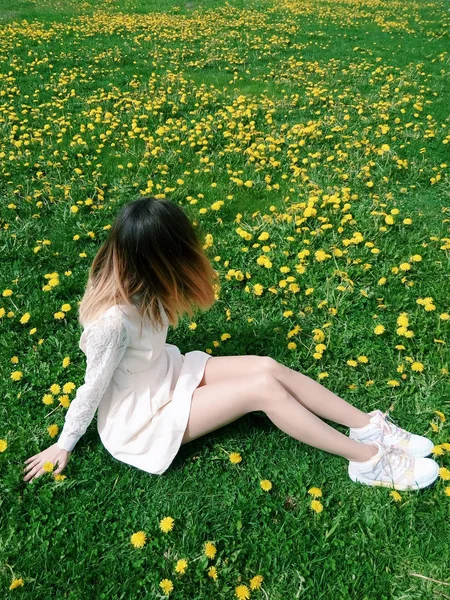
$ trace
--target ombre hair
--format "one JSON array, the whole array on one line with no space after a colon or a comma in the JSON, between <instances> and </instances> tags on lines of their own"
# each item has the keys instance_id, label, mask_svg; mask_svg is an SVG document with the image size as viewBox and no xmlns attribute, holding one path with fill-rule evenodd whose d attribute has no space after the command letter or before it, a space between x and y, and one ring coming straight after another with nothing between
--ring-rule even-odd
<instances>
[{"instance_id":1,"label":"ombre hair","mask_svg":"<svg viewBox=\"0 0 450 600\"><path fill-rule=\"evenodd\" d=\"M90 267L87 285L79 307L79 322L83 327L110 307L116 304L135 305L141 317L141 332L145 315L153 325L164 325L159 303L163 306L170 324L177 327L180 316L186 313L192 318L195 307L208 310L216 301L216 290L219 286L219 278L205 254L194 227L181 207L168 199L158 199L151 197L138 197L121 207L111 227L108 237L98 251Z\"/></svg>"}]
</instances>

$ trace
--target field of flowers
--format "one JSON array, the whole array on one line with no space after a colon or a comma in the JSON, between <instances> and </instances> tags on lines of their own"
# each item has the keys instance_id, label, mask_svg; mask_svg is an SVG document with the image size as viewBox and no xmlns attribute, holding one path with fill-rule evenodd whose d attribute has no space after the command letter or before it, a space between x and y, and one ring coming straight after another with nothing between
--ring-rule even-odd
<instances>
[{"instance_id":1,"label":"field of flowers","mask_svg":"<svg viewBox=\"0 0 450 600\"><path fill-rule=\"evenodd\" d=\"M449 9L446 1L350 0L159 0L16 0L0 0L0 240L2 255L0 312L2 393L0 400L0 592L1 598L125 600L170 597L180 600L264 599L353 600L436 600L450 598L450 432L449 423L450 237L449 165L450 161ZM433 439L441 476L431 489L401 493L355 485L347 476L347 461L300 443L277 429L263 413L253 413L183 447L164 476L151 476L113 459L101 444L94 421L75 449L64 474L47 473L27 484L23 480L24 460L53 444L62 429L65 413L85 375L77 312L90 264L120 205L141 194L180 202L194 222L221 282L214 307L170 331L167 340L185 352L198 348L214 355L265 354L310 376L363 410L386 409L400 426Z\"/></svg>"}]
</instances>

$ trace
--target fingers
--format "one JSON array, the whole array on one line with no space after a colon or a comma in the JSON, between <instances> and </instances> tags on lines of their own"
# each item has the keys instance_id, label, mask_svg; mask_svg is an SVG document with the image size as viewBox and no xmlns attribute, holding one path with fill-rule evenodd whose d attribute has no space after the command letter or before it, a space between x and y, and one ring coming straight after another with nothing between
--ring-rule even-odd
<instances>
[{"instance_id":1,"label":"fingers","mask_svg":"<svg viewBox=\"0 0 450 600\"><path fill-rule=\"evenodd\" d=\"M23 481L30 481L39 476L44 472L43 470L40 466L40 464L39 464L33 468L23 479Z\"/></svg>"},{"instance_id":2,"label":"fingers","mask_svg":"<svg viewBox=\"0 0 450 600\"><path fill-rule=\"evenodd\" d=\"M24 477L22 481L31 481L36 478L40 476L44 473L44 469L42 467L42 461L38 459L31 463L23 471L27 473ZM64 469L65 465L64 461L57 459L54 466L58 468L52 471L53 475L58 474Z\"/></svg>"},{"instance_id":3,"label":"fingers","mask_svg":"<svg viewBox=\"0 0 450 600\"><path fill-rule=\"evenodd\" d=\"M37 455L35 455L31 457L26 460L25 463L26 464L32 461L32 460L37 458Z\"/></svg>"},{"instance_id":4,"label":"fingers","mask_svg":"<svg viewBox=\"0 0 450 600\"><path fill-rule=\"evenodd\" d=\"M23 470L24 474L26 472L28 472L32 469L38 464L39 464L39 459L35 459L32 463L28 464Z\"/></svg>"}]
</instances>

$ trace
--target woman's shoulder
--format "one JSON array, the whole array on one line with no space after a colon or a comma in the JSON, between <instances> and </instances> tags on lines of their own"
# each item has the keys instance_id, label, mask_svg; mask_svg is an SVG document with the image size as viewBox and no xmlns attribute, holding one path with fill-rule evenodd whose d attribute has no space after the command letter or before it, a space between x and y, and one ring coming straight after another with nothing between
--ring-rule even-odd
<instances>
[{"instance_id":1,"label":"woman's shoulder","mask_svg":"<svg viewBox=\"0 0 450 600\"><path fill-rule=\"evenodd\" d=\"M85 324L84 331L90 330L103 331L122 329L128 329L131 316L130 312L125 305L119 305L115 304L104 310L93 319Z\"/></svg>"}]
</instances>

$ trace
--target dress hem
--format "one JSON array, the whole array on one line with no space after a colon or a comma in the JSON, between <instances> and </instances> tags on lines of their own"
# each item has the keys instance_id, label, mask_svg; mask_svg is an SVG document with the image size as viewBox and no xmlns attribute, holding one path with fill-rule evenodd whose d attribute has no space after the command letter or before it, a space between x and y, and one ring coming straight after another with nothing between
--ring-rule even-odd
<instances>
[{"instance_id":1,"label":"dress hem","mask_svg":"<svg viewBox=\"0 0 450 600\"><path fill-rule=\"evenodd\" d=\"M104 440L99 432L102 443L109 453L118 460L154 475L161 475L169 468L179 451L189 418L192 404L192 395L203 377L207 361L211 356L203 351L195 350L184 354L182 367L170 402L162 406L160 410L154 415L153 419L158 419L158 438L162 441L159 443L161 453L160 457L146 453L138 454L127 453L126 447L122 450L112 449L108 442Z\"/></svg>"}]
</instances>

